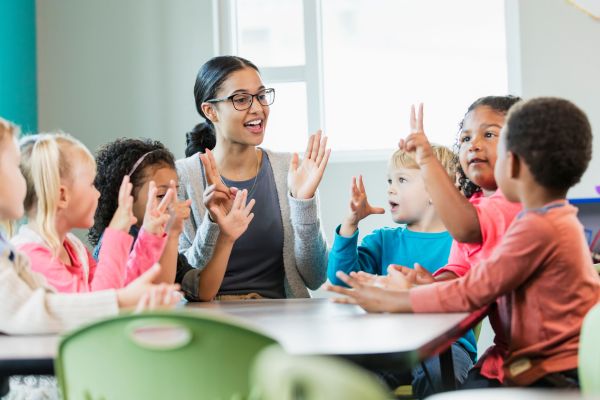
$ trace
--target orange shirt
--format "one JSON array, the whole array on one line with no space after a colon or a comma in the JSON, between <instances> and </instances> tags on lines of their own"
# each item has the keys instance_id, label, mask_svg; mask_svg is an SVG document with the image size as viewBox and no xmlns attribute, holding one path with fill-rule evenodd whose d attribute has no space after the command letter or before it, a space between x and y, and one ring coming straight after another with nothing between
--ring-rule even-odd
<instances>
[{"instance_id":1,"label":"orange shirt","mask_svg":"<svg viewBox=\"0 0 600 400\"><path fill-rule=\"evenodd\" d=\"M525 211L515 220L489 258L472 267L469 273L458 279L415 288L410 290L410 301L415 312L455 312L474 311L497 300L495 316L500 323L494 325L495 333L505 339L505 348L496 353L492 348L490 354L504 358L504 368L495 376L491 376L486 369L486 355L481 358L482 375L502 380L507 379L519 385L528 385L550 373L576 368L581 325L585 315L600 299L600 280L592 265L590 254L583 233L583 228L576 217L577 209L563 201L557 201L539 209Z\"/></svg>"}]
</instances>

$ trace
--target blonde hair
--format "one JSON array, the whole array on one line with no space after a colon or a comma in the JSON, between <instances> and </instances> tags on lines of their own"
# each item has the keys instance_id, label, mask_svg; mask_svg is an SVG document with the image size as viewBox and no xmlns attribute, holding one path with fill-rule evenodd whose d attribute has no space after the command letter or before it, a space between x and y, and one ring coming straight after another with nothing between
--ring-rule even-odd
<instances>
[{"instance_id":1,"label":"blonde hair","mask_svg":"<svg viewBox=\"0 0 600 400\"><path fill-rule=\"evenodd\" d=\"M13 140L20 135L20 131L19 127L11 123L11 122L0 117L0 144L4 145L5 139ZM14 221L4 220L0 220L0 228L4 230L8 237L11 237L14 233L16 226Z\"/></svg>"},{"instance_id":2,"label":"blonde hair","mask_svg":"<svg viewBox=\"0 0 600 400\"><path fill-rule=\"evenodd\" d=\"M27 184L27 192L25 200L25 209L28 215L35 211L33 218L37 231L56 256L61 245L56 229L56 216L60 194L60 185L65 180L69 181L73 178L72 171L75 160L74 153L83 156L84 160L95 166L94 158L90 152L80 141L65 133L45 133L25 138L21 141L22 154L20 167Z\"/></svg>"},{"instance_id":3,"label":"blonde hair","mask_svg":"<svg viewBox=\"0 0 600 400\"><path fill-rule=\"evenodd\" d=\"M457 165L454 154L448 147L440 145L432 144L432 149L435 156L440 162L453 182L456 180ZM419 166L413 156L409 153L399 149L394 152L390 161L395 167L400 168L419 169Z\"/></svg>"}]
</instances>

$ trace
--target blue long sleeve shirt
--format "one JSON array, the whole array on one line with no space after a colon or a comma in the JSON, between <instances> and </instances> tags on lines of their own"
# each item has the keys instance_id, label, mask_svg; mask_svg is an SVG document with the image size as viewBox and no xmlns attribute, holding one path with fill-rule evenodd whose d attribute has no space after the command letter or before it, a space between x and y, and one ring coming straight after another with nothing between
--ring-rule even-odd
<instances>
[{"instance_id":1,"label":"blue long sleeve shirt","mask_svg":"<svg viewBox=\"0 0 600 400\"><path fill-rule=\"evenodd\" d=\"M418 263L430 272L433 273L447 264L453 238L447 231L436 233L415 232L404 227L392 228L387 227L376 230L364 237L360 245L358 245L358 229L350 238L339 235L340 226L337 226L333 246L329 254L328 267L328 278L332 284L346 286L343 282L336 277L336 271L342 271L346 273L362 271L378 275L386 275L388 266L393 263L414 269L414 263ZM475 337L472 330L457 341L469 352L473 360L476 360L477 350Z\"/></svg>"}]
</instances>

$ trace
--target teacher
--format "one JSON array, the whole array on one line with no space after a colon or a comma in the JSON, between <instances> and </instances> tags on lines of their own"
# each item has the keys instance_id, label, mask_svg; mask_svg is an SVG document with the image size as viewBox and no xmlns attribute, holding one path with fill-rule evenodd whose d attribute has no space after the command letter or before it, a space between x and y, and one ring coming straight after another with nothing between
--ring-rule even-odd
<instances>
[{"instance_id":1,"label":"teacher","mask_svg":"<svg viewBox=\"0 0 600 400\"><path fill-rule=\"evenodd\" d=\"M210 262L219 234L219 227L211 210L217 207L227 213L231 208L236 191L246 189L248 193L248 200L255 199L254 217L247 230L234 244L225 270L211 273L210 280L219 283L212 291L198 294L201 299L231 300L261 298L297 298L310 297L307 288L316 289L325 281L328 255L326 240L320 223L317 188L322 178L330 153L326 146L327 139L319 132L310 136L304 157L300 161L297 154L273 152L258 146L263 142L271 106L275 98L275 90L264 86L258 69L252 62L237 56L220 56L211 59L202 66L197 75L194 90L196 108L204 121L187 134L186 158L176 162L180 183L180 197L192 200L192 212L184 227L179 243L179 250L194 268L202 269ZM202 274L195 274L196 282L183 282L187 290L200 287L198 280L208 278Z\"/></svg>"}]
</instances>

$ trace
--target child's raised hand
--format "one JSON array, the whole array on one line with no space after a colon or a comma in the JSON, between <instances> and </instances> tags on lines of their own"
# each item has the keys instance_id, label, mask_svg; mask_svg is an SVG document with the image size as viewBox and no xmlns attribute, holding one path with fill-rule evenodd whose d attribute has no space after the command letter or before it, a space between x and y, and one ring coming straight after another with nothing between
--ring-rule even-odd
<instances>
[{"instance_id":1,"label":"child's raised hand","mask_svg":"<svg viewBox=\"0 0 600 400\"><path fill-rule=\"evenodd\" d=\"M146 204L146 208L142 227L148 232L155 235L160 235L164 233L166 225L170 217L168 210L169 205L173 202L174 197L176 196L176 192L173 188L169 188L163 198L159 203L157 196L157 189L154 181L150 181L149 185L148 198Z\"/></svg>"},{"instance_id":2,"label":"child's raised hand","mask_svg":"<svg viewBox=\"0 0 600 400\"><path fill-rule=\"evenodd\" d=\"M168 234L178 236L183 230L184 221L189 218L190 214L191 199L183 201L179 201L175 195L172 203L169 208L169 212L170 216L169 220L165 229ZM171 190L175 193L177 189L175 181L171 180L169 185Z\"/></svg>"},{"instance_id":3,"label":"child's raised hand","mask_svg":"<svg viewBox=\"0 0 600 400\"><path fill-rule=\"evenodd\" d=\"M305 154L300 162L297 152L293 154L288 174L288 186L293 197L297 199L309 199L313 197L322 178L330 156L331 150L326 148L327 141L327 137L322 135L322 131L320 130L310 136Z\"/></svg>"},{"instance_id":4,"label":"child's raised hand","mask_svg":"<svg viewBox=\"0 0 600 400\"><path fill-rule=\"evenodd\" d=\"M411 106L410 126L411 132L406 138L399 141L399 148L402 150L413 154L415 160L420 167L432 160L436 160L432 147L424 131L423 124L423 104L421 103L418 110L418 114L416 114L414 105Z\"/></svg>"},{"instance_id":5,"label":"child's raised hand","mask_svg":"<svg viewBox=\"0 0 600 400\"><path fill-rule=\"evenodd\" d=\"M133 197L131 194L133 186L130 182L129 176L125 175L121 184L118 195L118 206L108 226L112 229L124 231L128 233L132 225L134 225L137 221L136 217L133 214Z\"/></svg>"},{"instance_id":6,"label":"child's raised hand","mask_svg":"<svg viewBox=\"0 0 600 400\"><path fill-rule=\"evenodd\" d=\"M352 179L351 189L350 212L343 224L342 229L345 232L339 231L344 236L351 236L361 220L372 214L384 214L385 210L380 207L374 207L369 204L362 176L359 176L358 181L355 176Z\"/></svg>"},{"instance_id":7,"label":"child's raised hand","mask_svg":"<svg viewBox=\"0 0 600 400\"><path fill-rule=\"evenodd\" d=\"M248 193L249 192L245 189L237 192L231 209L226 215L218 206L213 206L212 212L220 229L220 234L225 238L231 241L235 241L247 230L248 226L254 217L254 215L251 211L255 203L255 199L251 199L246 205L246 201Z\"/></svg>"}]
</instances>

